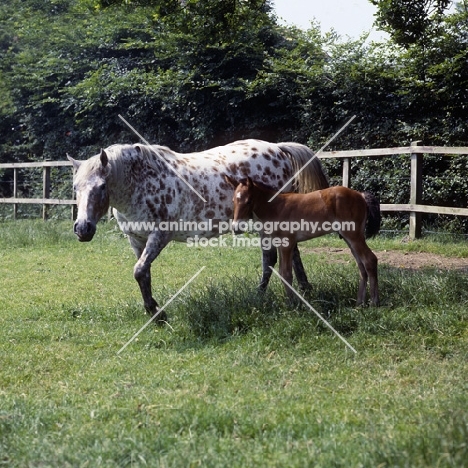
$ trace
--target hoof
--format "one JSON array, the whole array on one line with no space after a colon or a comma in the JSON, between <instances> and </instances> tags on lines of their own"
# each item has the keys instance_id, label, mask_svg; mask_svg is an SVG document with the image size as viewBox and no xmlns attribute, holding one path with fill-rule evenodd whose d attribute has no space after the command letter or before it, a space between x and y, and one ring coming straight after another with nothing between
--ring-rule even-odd
<instances>
[{"instance_id":1,"label":"hoof","mask_svg":"<svg viewBox=\"0 0 468 468\"><path fill-rule=\"evenodd\" d=\"M152 301L150 305L148 306L145 305L145 309L148 314L154 318L154 322L159 326L163 326L167 321L167 315L165 311L159 312L159 308L157 303L153 298Z\"/></svg>"},{"instance_id":2,"label":"hoof","mask_svg":"<svg viewBox=\"0 0 468 468\"><path fill-rule=\"evenodd\" d=\"M156 312L152 314L154 318L155 315L156 317L154 320L155 324L159 326L164 326L167 321L168 318L166 313L167 312L163 311L160 313L159 314L157 310Z\"/></svg>"},{"instance_id":3,"label":"hoof","mask_svg":"<svg viewBox=\"0 0 468 468\"><path fill-rule=\"evenodd\" d=\"M301 292L306 293L310 292L313 290L312 285L308 282L304 283L300 283L299 285L299 289Z\"/></svg>"}]
</instances>

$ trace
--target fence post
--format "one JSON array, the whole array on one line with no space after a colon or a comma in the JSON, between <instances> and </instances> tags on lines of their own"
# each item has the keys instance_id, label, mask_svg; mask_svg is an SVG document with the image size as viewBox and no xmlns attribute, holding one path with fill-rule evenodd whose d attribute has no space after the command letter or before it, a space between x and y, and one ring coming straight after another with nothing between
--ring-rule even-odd
<instances>
[{"instance_id":1,"label":"fence post","mask_svg":"<svg viewBox=\"0 0 468 468\"><path fill-rule=\"evenodd\" d=\"M71 206L71 221L74 222L77 216L77 207L76 203L72 203ZM76 171L74 167L72 167L72 181L73 181L75 177ZM72 200L75 200L75 191L73 187L72 188Z\"/></svg>"},{"instance_id":2,"label":"fence post","mask_svg":"<svg viewBox=\"0 0 468 468\"><path fill-rule=\"evenodd\" d=\"M43 169L43 199L47 199L50 198L50 167L44 166ZM43 203L43 216L42 216L44 221L47 220L47 205Z\"/></svg>"},{"instance_id":3,"label":"fence post","mask_svg":"<svg viewBox=\"0 0 468 468\"><path fill-rule=\"evenodd\" d=\"M17 199L17 168L13 168L13 198ZM13 206L13 219L16 220L17 216L17 211L18 207L17 203L14 203Z\"/></svg>"},{"instance_id":4,"label":"fence post","mask_svg":"<svg viewBox=\"0 0 468 468\"><path fill-rule=\"evenodd\" d=\"M349 187L350 183L350 172L351 159L349 158L343 158L343 169L342 167L343 172L343 176L342 185L345 187Z\"/></svg>"},{"instance_id":5,"label":"fence post","mask_svg":"<svg viewBox=\"0 0 468 468\"><path fill-rule=\"evenodd\" d=\"M421 204L422 200L422 153L415 153L411 152L410 155L411 159L410 192L410 204ZM410 212L409 227L409 235L411 239L416 239L421 237L422 229L421 222L422 218L422 214L417 212ZM420 141L413 141L410 146L421 146L422 142Z\"/></svg>"}]
</instances>

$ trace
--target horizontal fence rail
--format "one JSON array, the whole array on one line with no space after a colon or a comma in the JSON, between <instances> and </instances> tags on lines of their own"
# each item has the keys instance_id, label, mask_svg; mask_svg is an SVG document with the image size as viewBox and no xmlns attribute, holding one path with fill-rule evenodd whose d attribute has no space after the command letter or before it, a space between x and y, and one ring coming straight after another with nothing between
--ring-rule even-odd
<instances>
[{"instance_id":1,"label":"horizontal fence rail","mask_svg":"<svg viewBox=\"0 0 468 468\"><path fill-rule=\"evenodd\" d=\"M42 216L45 221L47 218L47 205L72 205L71 217L74 218L74 211L73 207L77 202L73 199L51 199L50 196L51 168L62 167L72 167L72 163L69 161L44 161L40 162L6 163L0 164L0 169L13 169L13 197L9 198L0 198L0 204L13 204L13 218L16 219L17 215L17 208L19 204L42 204ZM17 171L26 168L43 168L43 198L18 198Z\"/></svg>"},{"instance_id":2,"label":"horizontal fence rail","mask_svg":"<svg viewBox=\"0 0 468 468\"><path fill-rule=\"evenodd\" d=\"M410 188L410 203L406 204L381 204L381 211L386 212L393 212L397 211L410 212L409 235L412 239L421 237L422 229L422 213L468 216L468 208L457 208L426 205L421 205L422 197L422 158L423 154L438 154L447 156L454 155L468 155L468 147L449 147L427 146L421 145L419 141L415 141L409 146L379 149L352 150L323 152L319 154L320 159L341 158L343 162L342 184L348 188L350 185L350 180L351 158L362 157L382 157L386 156L406 154L410 155L411 161Z\"/></svg>"},{"instance_id":3,"label":"horizontal fence rail","mask_svg":"<svg viewBox=\"0 0 468 468\"><path fill-rule=\"evenodd\" d=\"M321 152L318 156L322 159L341 159L343 163L342 174L342 185L350 187L351 158L374 157L381 157L405 154L410 155L411 161L410 188L410 199L408 204L381 204L381 212L410 212L410 230L409 234L411 238L417 238L421 236L421 217L422 213L462 216L468 216L468 208L441 207L421 204L422 198L422 160L423 154L438 154L447 156L454 155L468 155L468 147L423 146L418 142L414 142L409 146L388 148L353 150ZM72 163L68 161L43 161L45 162L7 163L0 164L0 169L13 169L13 198L0 198L0 204L14 204L13 216L15 219L17 212L17 205L22 204L43 204L43 219L47 219L47 205L72 205L72 218L76 203L75 199L50 199L50 168L67 166L72 167ZM17 170L27 168L43 168L43 197L30 199L26 198L18 198L17 175Z\"/></svg>"}]
</instances>

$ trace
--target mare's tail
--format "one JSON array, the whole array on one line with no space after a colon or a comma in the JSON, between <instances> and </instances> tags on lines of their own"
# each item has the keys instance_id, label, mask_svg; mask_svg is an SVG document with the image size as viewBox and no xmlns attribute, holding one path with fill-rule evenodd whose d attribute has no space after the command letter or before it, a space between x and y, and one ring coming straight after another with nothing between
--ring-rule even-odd
<instances>
[{"instance_id":1,"label":"mare's tail","mask_svg":"<svg viewBox=\"0 0 468 468\"><path fill-rule=\"evenodd\" d=\"M365 235L366 239L373 237L380 231L381 220L380 203L378 199L372 194L368 192L364 192L362 195L366 202L368 209L368 214L365 231Z\"/></svg>"},{"instance_id":2,"label":"mare's tail","mask_svg":"<svg viewBox=\"0 0 468 468\"><path fill-rule=\"evenodd\" d=\"M306 193L317 190L323 189L329 187L329 183L320 161L315 155L311 149L304 145L291 142L277 144L281 150L288 155L291 161L294 173L298 173L292 186L300 193ZM301 172L301 170L307 163L307 165Z\"/></svg>"}]
</instances>

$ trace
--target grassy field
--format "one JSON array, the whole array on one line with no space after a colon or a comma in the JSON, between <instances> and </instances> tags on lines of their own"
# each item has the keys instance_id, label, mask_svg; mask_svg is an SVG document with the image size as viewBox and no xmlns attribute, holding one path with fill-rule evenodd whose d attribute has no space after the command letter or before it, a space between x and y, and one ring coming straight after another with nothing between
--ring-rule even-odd
<instances>
[{"instance_id":1,"label":"grassy field","mask_svg":"<svg viewBox=\"0 0 468 468\"><path fill-rule=\"evenodd\" d=\"M304 306L290 307L285 300L282 285L274 277L267 295L259 296L255 289L260 273L260 251L252 248L190 248L183 244L170 244L153 265L153 292L161 305L171 298L202 266L207 266L196 280L168 307L169 324L163 328L150 325L121 354L116 354L147 321L132 270L135 259L126 239L110 224L100 224L94 241L82 245L73 238L70 223L22 222L0 224L0 466L17 467L309 467L468 467L468 274L462 272L431 269L414 271L380 266L381 308L353 308L357 288L356 264L332 264L312 254L303 257L313 287L306 298L357 351L355 355ZM376 250L396 248L468 257L468 242L428 240L402 244L398 239L378 239L369 244ZM332 236L306 244L310 246L345 245Z\"/></svg>"}]
</instances>

